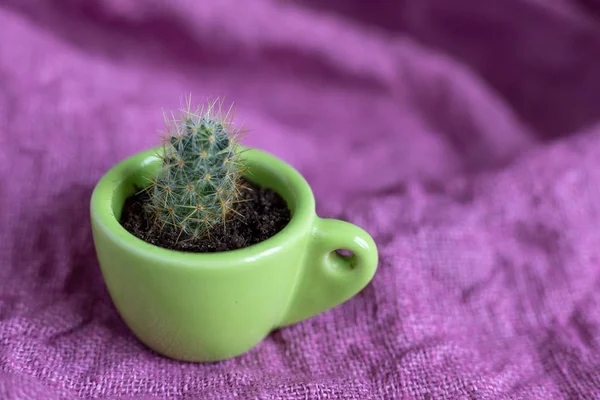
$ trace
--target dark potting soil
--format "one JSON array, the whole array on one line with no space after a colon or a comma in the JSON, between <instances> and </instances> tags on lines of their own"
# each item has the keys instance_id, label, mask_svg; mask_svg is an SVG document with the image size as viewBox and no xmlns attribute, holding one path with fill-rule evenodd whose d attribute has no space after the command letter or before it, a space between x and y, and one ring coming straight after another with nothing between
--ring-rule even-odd
<instances>
[{"instance_id":1,"label":"dark potting soil","mask_svg":"<svg viewBox=\"0 0 600 400\"><path fill-rule=\"evenodd\" d=\"M173 229L165 229L161 230L148 219L143 206L149 199L149 195L144 191L130 197L125 202L120 222L124 228L137 237L156 246L178 251L193 252L219 252L243 248L263 241L271 237L283 229L290 222L291 214L283 198L273 190L260 187L246 180L243 184L251 190L243 190L242 201L238 204L236 211L243 216L229 221L225 229L223 226L215 227L206 238L193 240L181 237L179 232Z\"/></svg>"}]
</instances>

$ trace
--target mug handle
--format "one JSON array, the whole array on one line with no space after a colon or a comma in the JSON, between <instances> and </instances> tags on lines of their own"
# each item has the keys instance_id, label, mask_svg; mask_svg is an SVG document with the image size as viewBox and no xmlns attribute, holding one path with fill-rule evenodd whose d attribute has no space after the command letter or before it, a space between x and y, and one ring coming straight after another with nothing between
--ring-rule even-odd
<instances>
[{"instance_id":1,"label":"mug handle","mask_svg":"<svg viewBox=\"0 0 600 400\"><path fill-rule=\"evenodd\" d=\"M325 219L317 217L314 223L304 264L293 299L280 327L287 326L314 316L330 309L344 302L356 294L368 284L375 274L378 262L378 252L374 241L370 235L361 228L348 222L334 219ZM351 252L350 256L339 255L336 250L347 250Z\"/></svg>"}]
</instances>

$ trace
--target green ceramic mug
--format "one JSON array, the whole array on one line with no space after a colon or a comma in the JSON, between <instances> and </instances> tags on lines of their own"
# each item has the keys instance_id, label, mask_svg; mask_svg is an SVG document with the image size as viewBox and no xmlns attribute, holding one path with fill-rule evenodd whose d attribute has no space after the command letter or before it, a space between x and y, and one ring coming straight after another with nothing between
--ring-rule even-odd
<instances>
[{"instance_id":1,"label":"green ceramic mug","mask_svg":"<svg viewBox=\"0 0 600 400\"><path fill-rule=\"evenodd\" d=\"M261 342L272 330L301 321L341 304L367 285L376 271L378 256L376 246L371 236L359 227L344 221L319 218L315 212L315 200L310 187L298 172L280 159L259 150L248 149L243 154L249 169L248 179L260 185L274 189L285 199L292 213L291 221L282 231L267 240L242 249L218 253L185 253L157 247L135 237L120 226L119 219L126 198L148 183L147 177L156 172L160 164L155 148L128 158L112 168L97 184L91 199L91 220L96 251L107 288L121 317L139 340L158 353L173 359L206 362L223 360L245 353ZM352 256L344 257L336 253L338 249L351 250Z\"/></svg>"}]
</instances>

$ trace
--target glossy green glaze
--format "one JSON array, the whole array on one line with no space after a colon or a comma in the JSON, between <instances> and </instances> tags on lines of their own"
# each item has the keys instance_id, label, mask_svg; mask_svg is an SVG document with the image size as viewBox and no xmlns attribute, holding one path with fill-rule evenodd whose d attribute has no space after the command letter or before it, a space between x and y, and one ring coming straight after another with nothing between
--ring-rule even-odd
<instances>
[{"instance_id":1,"label":"glossy green glaze","mask_svg":"<svg viewBox=\"0 0 600 400\"><path fill-rule=\"evenodd\" d=\"M94 240L101 270L109 292L120 315L139 340L160 354L178 360L207 362L227 359L249 351L274 329L304 320L342 303L361 290L373 278L379 257L372 237L359 227L343 221L319 218L315 213L315 203L313 193L304 178L288 164L262 151L247 149L243 156L249 168L248 179L260 185L274 189L285 199L292 212L292 219L286 227L272 238L247 248L219 253L188 253L169 250L152 245L132 235L120 225L119 220L125 199L147 184L147 178L158 170L159 160L156 156L158 149L152 149L128 158L111 169L97 184L91 199L91 218ZM348 249L354 254L350 259L337 255L335 249Z\"/></svg>"}]
</instances>

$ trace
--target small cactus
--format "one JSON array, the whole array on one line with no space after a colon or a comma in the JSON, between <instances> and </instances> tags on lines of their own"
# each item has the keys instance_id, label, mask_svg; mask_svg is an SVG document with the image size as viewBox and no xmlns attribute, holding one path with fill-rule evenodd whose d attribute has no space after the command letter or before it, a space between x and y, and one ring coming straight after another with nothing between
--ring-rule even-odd
<instances>
[{"instance_id":1,"label":"small cactus","mask_svg":"<svg viewBox=\"0 0 600 400\"><path fill-rule=\"evenodd\" d=\"M239 201L242 188L241 179L246 170L239 157L241 153L236 149L239 143L237 139L241 132L232 126L231 107L224 117L221 112L222 103L212 102L206 107L200 107L191 112L189 100L186 109L181 111L181 116L179 120L172 115L170 120L165 116L167 130L161 155L162 165L149 188L150 200L146 208L160 228L170 227L179 231L179 235L192 239L200 238L210 233L211 229L219 225L225 226L229 218L236 214L235 205Z\"/></svg>"}]
</instances>

